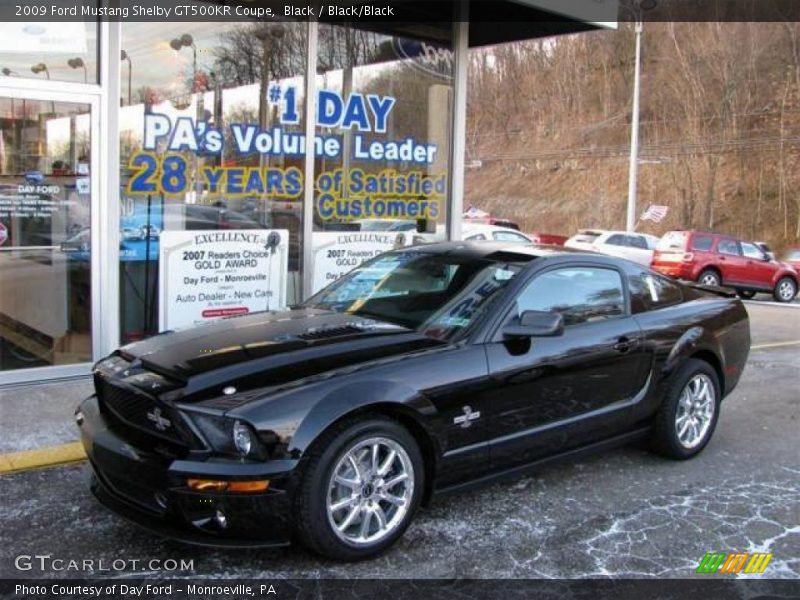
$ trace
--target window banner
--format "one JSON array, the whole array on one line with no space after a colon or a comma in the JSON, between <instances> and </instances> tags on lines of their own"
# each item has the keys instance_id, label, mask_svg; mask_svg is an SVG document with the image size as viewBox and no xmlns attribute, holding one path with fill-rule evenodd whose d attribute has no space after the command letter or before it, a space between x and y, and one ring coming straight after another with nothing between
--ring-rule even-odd
<instances>
[{"instance_id":1,"label":"window banner","mask_svg":"<svg viewBox=\"0 0 800 600\"><path fill-rule=\"evenodd\" d=\"M159 278L160 300L160 331L188 327L223 317L248 314L252 312L283 309L286 305L289 238L288 230L201 230L197 231L162 231L160 238L160 269Z\"/></svg>"}]
</instances>

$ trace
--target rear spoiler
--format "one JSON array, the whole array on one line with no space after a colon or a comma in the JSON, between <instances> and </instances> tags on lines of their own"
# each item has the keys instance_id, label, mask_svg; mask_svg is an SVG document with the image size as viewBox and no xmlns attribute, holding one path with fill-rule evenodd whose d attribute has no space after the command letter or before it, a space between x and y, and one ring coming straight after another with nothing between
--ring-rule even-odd
<instances>
[{"instance_id":1,"label":"rear spoiler","mask_svg":"<svg viewBox=\"0 0 800 600\"><path fill-rule=\"evenodd\" d=\"M685 281L684 284L691 288L704 292L715 294L724 297L732 298L737 296L735 290L729 288L718 286L708 285L695 282Z\"/></svg>"}]
</instances>

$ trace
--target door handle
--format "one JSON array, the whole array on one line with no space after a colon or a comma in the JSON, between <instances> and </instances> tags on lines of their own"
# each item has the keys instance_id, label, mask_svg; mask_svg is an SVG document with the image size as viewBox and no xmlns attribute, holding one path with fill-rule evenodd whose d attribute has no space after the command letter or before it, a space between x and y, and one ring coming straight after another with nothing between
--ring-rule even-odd
<instances>
[{"instance_id":1,"label":"door handle","mask_svg":"<svg viewBox=\"0 0 800 600\"><path fill-rule=\"evenodd\" d=\"M628 338L624 336L620 337L613 347L616 351L623 354L628 352L637 345L637 341Z\"/></svg>"}]
</instances>

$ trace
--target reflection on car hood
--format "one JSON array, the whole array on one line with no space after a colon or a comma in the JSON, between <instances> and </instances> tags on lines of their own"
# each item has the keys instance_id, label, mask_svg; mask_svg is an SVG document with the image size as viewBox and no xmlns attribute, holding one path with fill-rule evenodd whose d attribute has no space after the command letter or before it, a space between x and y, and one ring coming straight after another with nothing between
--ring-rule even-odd
<instances>
[{"instance_id":1,"label":"reflection on car hood","mask_svg":"<svg viewBox=\"0 0 800 600\"><path fill-rule=\"evenodd\" d=\"M143 341L124 346L118 353L129 360L139 359L146 368L181 381L195 380L193 387L199 388L257 375L260 382L266 385L282 383L343 366L444 344L410 329L373 319L323 310L303 308L279 312L266 312L228 319L188 329L163 333Z\"/></svg>"}]
</instances>

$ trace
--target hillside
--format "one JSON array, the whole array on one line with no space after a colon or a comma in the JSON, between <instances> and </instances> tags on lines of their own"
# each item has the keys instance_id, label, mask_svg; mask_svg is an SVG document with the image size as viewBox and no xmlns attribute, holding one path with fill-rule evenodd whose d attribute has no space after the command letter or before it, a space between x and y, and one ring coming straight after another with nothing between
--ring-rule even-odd
<instances>
[{"instance_id":1,"label":"hillside","mask_svg":"<svg viewBox=\"0 0 800 600\"><path fill-rule=\"evenodd\" d=\"M639 213L652 203L669 206L668 218L658 224L643 222L638 229L657 234L675 228L703 228L764 240L779 248L797 242L800 237L800 174L797 167L800 144L800 23L647 23L644 30L640 129ZM598 31L579 35L499 46L473 53L470 68L467 137L467 173L465 206L473 205L520 222L526 230L570 234L580 227L624 228L627 194L634 45L633 25L622 22L618 31Z\"/></svg>"}]
</instances>

